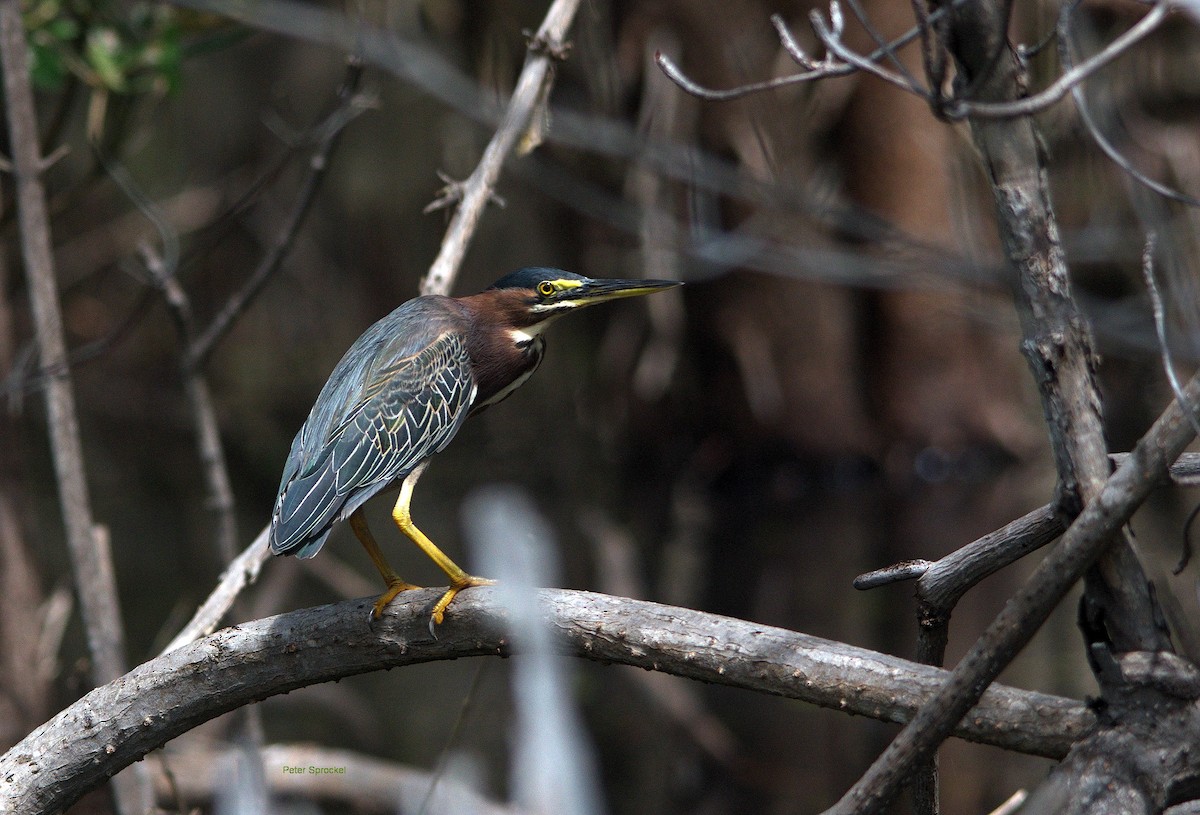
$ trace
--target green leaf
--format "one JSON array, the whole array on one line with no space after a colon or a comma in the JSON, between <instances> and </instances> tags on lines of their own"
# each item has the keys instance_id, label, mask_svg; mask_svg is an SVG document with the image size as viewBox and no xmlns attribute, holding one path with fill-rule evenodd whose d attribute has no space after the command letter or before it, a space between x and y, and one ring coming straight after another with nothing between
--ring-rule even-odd
<instances>
[{"instance_id":1,"label":"green leaf","mask_svg":"<svg viewBox=\"0 0 1200 815\"><path fill-rule=\"evenodd\" d=\"M88 33L85 49L85 56L88 63L101 83L108 89L119 92L126 88L126 78L122 63L122 43L116 31L110 28L97 28Z\"/></svg>"}]
</instances>

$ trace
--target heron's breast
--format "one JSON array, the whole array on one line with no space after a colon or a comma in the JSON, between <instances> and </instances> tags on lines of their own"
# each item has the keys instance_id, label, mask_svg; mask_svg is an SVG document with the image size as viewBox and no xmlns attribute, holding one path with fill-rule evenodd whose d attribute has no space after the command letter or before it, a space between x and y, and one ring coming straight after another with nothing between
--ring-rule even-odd
<instances>
[{"instance_id":1,"label":"heron's breast","mask_svg":"<svg viewBox=\"0 0 1200 815\"><path fill-rule=\"evenodd\" d=\"M544 340L539 336L533 336L526 342L514 342L509 338L488 343L485 347L471 350L472 369L476 380L478 391L472 410L477 411L504 400L525 382L537 368L544 354Z\"/></svg>"}]
</instances>

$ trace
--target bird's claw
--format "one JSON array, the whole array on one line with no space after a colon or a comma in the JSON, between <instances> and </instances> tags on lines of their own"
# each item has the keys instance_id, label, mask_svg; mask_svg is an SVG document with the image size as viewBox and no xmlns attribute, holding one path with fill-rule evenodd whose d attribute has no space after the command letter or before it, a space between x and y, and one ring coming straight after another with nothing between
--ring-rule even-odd
<instances>
[{"instance_id":1,"label":"bird's claw","mask_svg":"<svg viewBox=\"0 0 1200 815\"><path fill-rule=\"evenodd\" d=\"M388 583L388 588L375 602L370 617L371 621L379 619L383 610L396 596L405 591L421 589L421 587L404 581L398 578Z\"/></svg>"},{"instance_id":2,"label":"bird's claw","mask_svg":"<svg viewBox=\"0 0 1200 815\"><path fill-rule=\"evenodd\" d=\"M495 585L495 580L467 575L462 579L452 583L433 607L430 618L429 627L431 634L436 640L435 627L443 622L446 610L458 593L464 589L473 587Z\"/></svg>"}]
</instances>

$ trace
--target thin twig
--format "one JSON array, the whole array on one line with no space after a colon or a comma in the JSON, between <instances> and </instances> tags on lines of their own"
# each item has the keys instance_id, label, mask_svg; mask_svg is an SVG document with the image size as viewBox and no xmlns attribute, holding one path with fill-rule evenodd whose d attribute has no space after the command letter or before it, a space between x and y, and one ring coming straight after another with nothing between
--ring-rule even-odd
<instances>
[{"instance_id":1,"label":"thin twig","mask_svg":"<svg viewBox=\"0 0 1200 815\"><path fill-rule=\"evenodd\" d=\"M828 50L844 62L873 75L901 89L928 100L931 95L918 84L912 83L905 77L884 68L875 61L857 53L843 43L841 38L844 31L844 20L837 0L831 0L829 8L829 21L828 25L819 10L810 11L810 22L815 33Z\"/></svg>"},{"instance_id":2,"label":"thin twig","mask_svg":"<svg viewBox=\"0 0 1200 815\"><path fill-rule=\"evenodd\" d=\"M100 164L157 232L163 248L161 256L147 245L141 247L144 268L152 283L161 293L175 324L181 350L181 373L196 432L196 440L207 491L207 503L214 516L216 548L224 564L228 564L235 557L237 544L236 507L215 409L207 383L200 371L185 364L196 332L189 298L177 278L180 255L178 234L161 211L140 189L122 165L111 158L98 155Z\"/></svg>"},{"instance_id":3,"label":"thin twig","mask_svg":"<svg viewBox=\"0 0 1200 815\"><path fill-rule=\"evenodd\" d=\"M487 204L495 195L494 189L505 160L523 134L528 131L538 112L539 103L545 103L553 77L554 51L563 42L579 5L579 0L555 0L548 11L531 44L527 58L503 117L475 170L461 185L461 197L448 226L438 254L419 287L422 294L449 294L479 220ZM533 42L549 44L549 48L534 48Z\"/></svg>"},{"instance_id":4,"label":"thin twig","mask_svg":"<svg viewBox=\"0 0 1200 815\"><path fill-rule=\"evenodd\" d=\"M801 73L743 85L724 90L705 88L687 77L674 61L662 54L657 54L655 58L658 65L671 80L687 93L709 101L729 101L754 93L795 84L850 75L859 69L855 65L839 61L828 55L818 62L804 52L780 15L772 15L771 21L779 36L781 44L789 54L805 71ZM920 37L921 30L919 26L915 26L902 35L867 55L866 59L876 62L890 52L894 52ZM929 20L943 19L948 12L944 9L939 9L929 15ZM950 5L956 5L967 0L956 0Z\"/></svg>"},{"instance_id":5,"label":"thin twig","mask_svg":"<svg viewBox=\"0 0 1200 815\"><path fill-rule=\"evenodd\" d=\"M884 39L862 6L859 0L845 0L864 30L868 33L878 50L883 51L887 59L904 79L910 89L920 89L920 84L904 62L898 57L895 50Z\"/></svg>"},{"instance_id":6,"label":"thin twig","mask_svg":"<svg viewBox=\"0 0 1200 815\"><path fill-rule=\"evenodd\" d=\"M161 652L166 654L214 631L243 589L256 581L263 564L269 556L267 541L269 527L265 527L248 547L232 561L222 574L217 586L175 638Z\"/></svg>"},{"instance_id":7,"label":"thin twig","mask_svg":"<svg viewBox=\"0 0 1200 815\"><path fill-rule=\"evenodd\" d=\"M416 811L417 815L425 815L436 792L439 784L443 781L452 749L456 745L468 719L473 705L478 699L483 677L489 662L479 661L470 686L462 701L457 716L428 781L427 788Z\"/></svg>"},{"instance_id":8,"label":"thin twig","mask_svg":"<svg viewBox=\"0 0 1200 815\"><path fill-rule=\"evenodd\" d=\"M1200 435L1200 419L1196 416L1194 408L1187 402L1176 373L1167 336L1164 304L1155 279L1153 260L1156 243L1156 233L1150 232L1147 236L1143 257L1142 269L1151 301L1156 334L1158 339L1162 363L1173 393L1193 425L1193 429ZM1198 511L1194 509L1185 521L1183 529L1183 544L1180 559L1172 569L1172 574L1179 575L1187 567L1192 555L1191 528Z\"/></svg>"},{"instance_id":9,"label":"thin twig","mask_svg":"<svg viewBox=\"0 0 1200 815\"><path fill-rule=\"evenodd\" d=\"M922 60L930 93L930 103L935 115L941 116L945 102L945 83L947 64L947 55L945 43L945 27L944 19L935 27L927 0L911 0L911 4L920 34Z\"/></svg>"},{"instance_id":10,"label":"thin twig","mask_svg":"<svg viewBox=\"0 0 1200 815\"><path fill-rule=\"evenodd\" d=\"M364 70L362 63L352 57L347 62L345 78L337 96L336 108L314 129L320 136L308 162L308 168L291 211L270 249L247 279L243 287L230 298L221 310L191 344L186 362L188 368L197 369L203 366L217 344L278 269L294 244L296 236L320 187L344 127L366 108L356 93Z\"/></svg>"},{"instance_id":11,"label":"thin twig","mask_svg":"<svg viewBox=\"0 0 1200 815\"><path fill-rule=\"evenodd\" d=\"M1157 240L1155 232L1150 232L1147 236L1142 262L1142 270L1152 305L1154 324L1160 348L1161 359L1169 384L1176 399L1180 401L1181 407L1192 422L1194 430L1200 435L1200 421L1195 414L1195 408L1187 401L1176 372L1167 335L1164 304L1155 279L1153 259Z\"/></svg>"},{"instance_id":12,"label":"thin twig","mask_svg":"<svg viewBox=\"0 0 1200 815\"><path fill-rule=\"evenodd\" d=\"M841 62L829 58L820 63L797 59L806 70L800 73L724 90L708 89L690 80L674 62L661 54L657 59L658 64L671 79L689 94L712 101L727 101L750 94L794 84L852 74L857 70L869 72L894 85L927 100L940 99L939 108L948 119L978 118L995 119L1025 116L1043 111L1058 103L1088 78L1121 56L1160 27L1176 5L1176 0L1160 0L1141 20L1099 52L1075 67L1070 67L1052 84L1036 94L1008 102L979 102L964 98L942 99L940 89L925 89L913 80L879 67L878 61L921 35L924 26L918 25L889 43L865 55L856 53L841 41L839 27L834 17L841 14L835 3L831 3L831 24L826 24L819 11L810 12L810 21L817 36ZM934 22L945 10L944 6L926 17L924 22Z\"/></svg>"},{"instance_id":13,"label":"thin twig","mask_svg":"<svg viewBox=\"0 0 1200 815\"><path fill-rule=\"evenodd\" d=\"M1193 207L1200 207L1200 199L1173 189L1151 178L1136 168L1128 158L1121 153L1113 143L1101 130L1099 124L1093 116L1082 83L1071 87L1071 93L1082 122L1101 151L1137 182L1166 198ZM1074 60L1071 47L1070 26L1071 15L1079 2L1071 2L1062 9L1057 29L1059 34L1059 58L1065 70L1071 70Z\"/></svg>"},{"instance_id":14,"label":"thin twig","mask_svg":"<svg viewBox=\"0 0 1200 815\"><path fill-rule=\"evenodd\" d=\"M1176 4L1171 0L1159 0L1145 16L1129 29L1116 38L1106 47L1082 63L1065 71L1054 83L1036 94L1012 101L992 103L971 101L964 99L952 99L947 102L946 113L951 118L1008 118L1031 115L1047 109L1060 101L1090 76L1122 56L1134 45L1147 37L1161 26Z\"/></svg>"}]
</instances>

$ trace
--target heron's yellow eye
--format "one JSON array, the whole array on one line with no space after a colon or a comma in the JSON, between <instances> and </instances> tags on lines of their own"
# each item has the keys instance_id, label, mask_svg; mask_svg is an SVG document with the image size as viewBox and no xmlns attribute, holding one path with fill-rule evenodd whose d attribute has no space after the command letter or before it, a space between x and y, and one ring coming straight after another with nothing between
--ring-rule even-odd
<instances>
[{"instance_id":1,"label":"heron's yellow eye","mask_svg":"<svg viewBox=\"0 0 1200 815\"><path fill-rule=\"evenodd\" d=\"M555 288L551 282L547 281L544 281L538 284L537 289L540 294L545 297L549 297L555 293Z\"/></svg>"}]
</instances>

